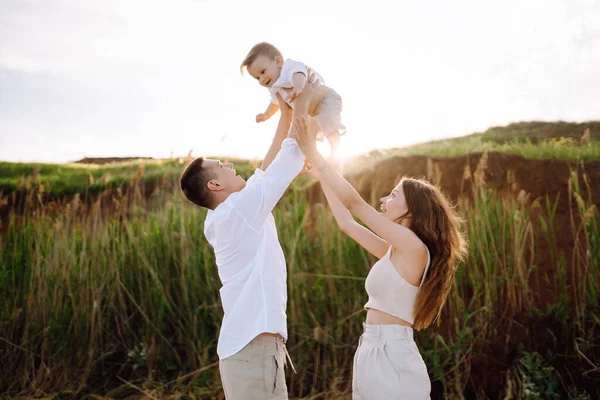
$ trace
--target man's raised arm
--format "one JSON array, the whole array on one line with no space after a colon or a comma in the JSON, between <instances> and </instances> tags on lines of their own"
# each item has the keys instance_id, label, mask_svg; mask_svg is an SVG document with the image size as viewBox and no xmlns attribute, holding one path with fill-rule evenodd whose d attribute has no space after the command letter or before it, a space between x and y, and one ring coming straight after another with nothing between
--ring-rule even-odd
<instances>
[{"instance_id":1,"label":"man's raised arm","mask_svg":"<svg viewBox=\"0 0 600 400\"><path fill-rule=\"evenodd\" d=\"M289 185L302 169L304 156L298 147L293 137L289 136L281 142L281 148L270 166L263 172L258 175L254 184L246 186L236 197L235 205L237 209L252 226L259 226L267 218ZM307 115L308 104L318 83L308 81L305 89L295 102L294 116L298 117Z\"/></svg>"},{"instance_id":2,"label":"man's raised arm","mask_svg":"<svg viewBox=\"0 0 600 400\"><path fill-rule=\"evenodd\" d=\"M275 158L281 147L282 142L288 135L292 120L292 109L281 97L278 92L277 97L280 109L280 117L276 132L271 145L261 164L260 169L265 171Z\"/></svg>"}]
</instances>

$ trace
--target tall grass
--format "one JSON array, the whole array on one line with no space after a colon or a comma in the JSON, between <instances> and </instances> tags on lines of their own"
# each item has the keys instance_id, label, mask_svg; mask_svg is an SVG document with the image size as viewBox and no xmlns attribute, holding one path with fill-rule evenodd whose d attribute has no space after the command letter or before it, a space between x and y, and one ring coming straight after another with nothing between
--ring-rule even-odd
<instances>
[{"instance_id":1,"label":"tall grass","mask_svg":"<svg viewBox=\"0 0 600 400\"><path fill-rule=\"evenodd\" d=\"M54 396L58 398L80 398L93 393L118 399L141 392L150 398L222 398L216 358L216 343L222 315L218 290L220 286L212 250L202 236L205 212L186 203L172 186L166 185L146 197L140 175L126 190L106 192L88 204L77 197L57 208L44 203L31 188L20 213L11 212L6 232L0 242L0 392L7 396ZM420 333L417 338L433 382L433 398L529 398L536 392L541 398L568 394L600 395L598 332L600 325L597 288L600 282L600 214L588 194L589 180L574 173L570 185L567 229L558 221L555 198L533 203L524 194L507 199L486 188L482 179L485 156L477 172L464 178L474 181L473 190L458 199L460 211L467 221L470 255L461 267L438 325ZM327 207L307 203L301 181L292 187L274 212L288 267L288 346L298 374L287 373L291 396L317 399L348 397L350 392L352 361L365 313L364 279L375 259L339 231ZM539 245L550 253L548 265L537 265ZM573 242L572 251L559 246L560 235L569 235ZM11 198L2 198L3 207L11 207Z\"/></svg>"}]
</instances>

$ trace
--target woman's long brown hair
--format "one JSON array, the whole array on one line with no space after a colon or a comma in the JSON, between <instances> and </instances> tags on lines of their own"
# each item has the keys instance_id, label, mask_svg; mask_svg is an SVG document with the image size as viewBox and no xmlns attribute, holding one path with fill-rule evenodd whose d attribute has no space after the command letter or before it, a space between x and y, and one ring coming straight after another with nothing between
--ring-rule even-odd
<instances>
[{"instance_id":1,"label":"woman's long brown hair","mask_svg":"<svg viewBox=\"0 0 600 400\"><path fill-rule=\"evenodd\" d=\"M401 179L402 187L409 211L412 215L412 224L410 229L423 241L430 251L431 257L430 265L414 306L414 320L413 327L418 330L428 327L438 318L451 288L458 264L467 255L467 244L462 231L463 221L449 201L437 187L423 180L408 178Z\"/></svg>"}]
</instances>

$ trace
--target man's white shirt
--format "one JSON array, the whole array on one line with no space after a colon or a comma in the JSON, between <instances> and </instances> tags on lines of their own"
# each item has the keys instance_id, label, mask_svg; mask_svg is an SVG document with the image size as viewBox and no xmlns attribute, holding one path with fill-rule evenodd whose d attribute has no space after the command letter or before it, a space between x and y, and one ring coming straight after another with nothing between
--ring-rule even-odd
<instances>
[{"instance_id":1,"label":"man's white shirt","mask_svg":"<svg viewBox=\"0 0 600 400\"><path fill-rule=\"evenodd\" d=\"M272 163L264 172L258 168L248 180L244 189L231 195L214 210L209 210L206 217L204 229L205 236L214 250L218 272L222 285L220 293L224 314L217 347L218 359L224 359L238 352L258 335L264 332L278 333L287 339L287 322L286 317L287 289L286 280L287 274L285 258L279 241L274 219L271 212L289 185L302 169L304 156L294 139L288 138L283 141L281 149Z\"/></svg>"}]
</instances>

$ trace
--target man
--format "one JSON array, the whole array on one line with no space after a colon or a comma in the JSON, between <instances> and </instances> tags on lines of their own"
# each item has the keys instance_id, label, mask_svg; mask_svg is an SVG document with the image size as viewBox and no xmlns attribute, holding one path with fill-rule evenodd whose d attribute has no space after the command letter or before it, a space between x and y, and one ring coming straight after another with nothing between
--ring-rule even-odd
<instances>
[{"instance_id":1,"label":"man","mask_svg":"<svg viewBox=\"0 0 600 400\"><path fill-rule=\"evenodd\" d=\"M293 132L288 133L293 118L307 116L308 104L318 83L311 72L301 96L295 100L294 111L279 97L282 115L272 144L261 166L247 182L237 175L231 163L199 158L192 161L183 172L181 179L181 189L188 199L198 205L209 209L205 222L204 233L214 252L222 286L220 292L224 315L217 346L220 373L226 399L288 399L283 368L289 356L285 347L287 336L286 307L287 299L286 264L271 211L303 166L304 157L293 137Z\"/></svg>"}]
</instances>

